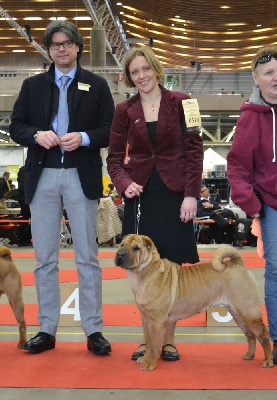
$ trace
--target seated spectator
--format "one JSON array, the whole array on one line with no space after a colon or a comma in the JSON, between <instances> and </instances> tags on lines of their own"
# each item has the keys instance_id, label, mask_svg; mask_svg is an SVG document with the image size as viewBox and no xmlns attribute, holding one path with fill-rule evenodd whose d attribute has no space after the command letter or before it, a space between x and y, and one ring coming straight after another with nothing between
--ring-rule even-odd
<instances>
[{"instance_id":1,"label":"seated spectator","mask_svg":"<svg viewBox=\"0 0 277 400\"><path fill-rule=\"evenodd\" d=\"M208 188L204 185L201 187L200 198L198 201L197 208L197 218L208 217L213 220L217 223L209 225L209 235L218 243L226 243L230 244L237 245L236 237L235 232L233 221L236 221L237 217L235 215L230 209L226 208L221 208L220 204L215 201L212 197Z\"/></svg>"},{"instance_id":2,"label":"seated spectator","mask_svg":"<svg viewBox=\"0 0 277 400\"><path fill-rule=\"evenodd\" d=\"M6 194L10 189L8 181L10 176L10 173L8 172L4 172L2 177L0 179L0 199L4 199Z\"/></svg>"},{"instance_id":3,"label":"seated spectator","mask_svg":"<svg viewBox=\"0 0 277 400\"><path fill-rule=\"evenodd\" d=\"M8 179L7 183L8 181L9 190L13 190L16 189L16 186L11 179Z\"/></svg>"},{"instance_id":4,"label":"seated spectator","mask_svg":"<svg viewBox=\"0 0 277 400\"><path fill-rule=\"evenodd\" d=\"M14 188L11 189L6 193L4 198L6 199L4 200L16 200L17 202L18 198L18 189Z\"/></svg>"},{"instance_id":5,"label":"seated spectator","mask_svg":"<svg viewBox=\"0 0 277 400\"><path fill-rule=\"evenodd\" d=\"M116 190L113 184L111 182L108 186L109 190L108 188L108 195L112 196L113 195L116 193Z\"/></svg>"},{"instance_id":6,"label":"seated spectator","mask_svg":"<svg viewBox=\"0 0 277 400\"><path fill-rule=\"evenodd\" d=\"M108 196L112 198L113 202L117 205L121 204L122 203L121 199L118 194L116 190L116 189L112 183L111 182L108 186L109 190L108 191Z\"/></svg>"}]
</instances>

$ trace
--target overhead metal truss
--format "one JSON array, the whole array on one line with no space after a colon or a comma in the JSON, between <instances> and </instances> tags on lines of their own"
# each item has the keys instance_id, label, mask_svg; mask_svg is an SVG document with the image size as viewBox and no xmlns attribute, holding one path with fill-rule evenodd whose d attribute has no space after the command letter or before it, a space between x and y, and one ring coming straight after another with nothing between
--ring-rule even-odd
<instances>
[{"instance_id":1,"label":"overhead metal truss","mask_svg":"<svg viewBox=\"0 0 277 400\"><path fill-rule=\"evenodd\" d=\"M6 69L8 68L0 68L0 75L7 77L17 75L26 75L30 76L47 71L45 69L41 68L32 69L30 68L26 69L14 68ZM118 66L97 67L83 66L83 68L84 68L91 71L95 73L99 73L104 74L102 73L113 74L111 73L117 74L122 72L122 67ZM188 68L184 68L164 67L165 73L177 74L181 74L189 70Z\"/></svg>"},{"instance_id":2,"label":"overhead metal truss","mask_svg":"<svg viewBox=\"0 0 277 400\"><path fill-rule=\"evenodd\" d=\"M40 46L36 41L32 39L20 25L15 21L13 19L1 6L0 9L0 15L5 18L5 19L12 27L16 29L17 32L32 46L38 51L39 51L46 60L51 64L51 60L48 55L47 51Z\"/></svg>"},{"instance_id":3,"label":"overhead metal truss","mask_svg":"<svg viewBox=\"0 0 277 400\"><path fill-rule=\"evenodd\" d=\"M118 17L113 13L112 7L109 0L98 0L94 1L90 0L83 0L89 14L95 25L104 27L106 32L106 45L108 50L111 54L115 61L117 66L122 66L123 59L125 54L130 48L129 44L126 37L125 33L121 24Z\"/></svg>"},{"instance_id":4,"label":"overhead metal truss","mask_svg":"<svg viewBox=\"0 0 277 400\"><path fill-rule=\"evenodd\" d=\"M220 117L216 125L211 126L208 122L207 124L207 119L203 121L203 125L201 129L202 133L203 142L204 148L209 147L230 147L232 143L233 136L235 131L235 124L231 128L231 124L225 127L224 132L220 132L221 130L221 123ZM11 140L9 134L9 127L11 120L11 112L7 113L0 113L0 146L19 146ZM226 124L226 122L222 122L222 126Z\"/></svg>"},{"instance_id":5,"label":"overhead metal truss","mask_svg":"<svg viewBox=\"0 0 277 400\"><path fill-rule=\"evenodd\" d=\"M95 25L103 26L106 32L106 45L107 49L111 54L114 59L117 66L121 66L125 54L130 48L130 47L123 29L118 17L114 14L109 0L100 0L96 1L88 0L83 0L89 14ZM51 64L51 60L46 50L44 49L34 40L27 33L1 6L0 9L0 14L16 31L48 61Z\"/></svg>"}]
</instances>

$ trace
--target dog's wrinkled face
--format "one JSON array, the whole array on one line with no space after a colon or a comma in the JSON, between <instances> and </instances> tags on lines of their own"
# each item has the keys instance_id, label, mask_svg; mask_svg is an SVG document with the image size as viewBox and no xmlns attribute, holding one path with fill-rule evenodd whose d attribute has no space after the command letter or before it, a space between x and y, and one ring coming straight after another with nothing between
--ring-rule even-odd
<instances>
[{"instance_id":1,"label":"dog's wrinkled face","mask_svg":"<svg viewBox=\"0 0 277 400\"><path fill-rule=\"evenodd\" d=\"M136 272L142 271L151 262L153 257L152 252L154 245L152 241L149 237L141 235L132 234L125 236L121 243L115 257L115 265L128 270L136 270Z\"/></svg>"}]
</instances>

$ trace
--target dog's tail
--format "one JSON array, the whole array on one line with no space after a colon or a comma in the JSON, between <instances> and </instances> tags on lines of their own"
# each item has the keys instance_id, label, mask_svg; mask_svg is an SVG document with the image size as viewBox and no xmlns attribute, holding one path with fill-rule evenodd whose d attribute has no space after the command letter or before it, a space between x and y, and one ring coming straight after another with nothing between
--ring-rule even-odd
<instances>
[{"instance_id":1,"label":"dog's tail","mask_svg":"<svg viewBox=\"0 0 277 400\"><path fill-rule=\"evenodd\" d=\"M244 266L244 262L242 257L239 251L233 247L228 245L223 245L218 248L214 253L212 259L212 265L214 269L220 272L225 270L227 263L223 261L227 259L228 259L228 266L231 266L237 264Z\"/></svg>"},{"instance_id":2,"label":"dog's tail","mask_svg":"<svg viewBox=\"0 0 277 400\"><path fill-rule=\"evenodd\" d=\"M10 249L8 247L4 246L0 246L0 257L7 259L12 260L11 253Z\"/></svg>"}]
</instances>

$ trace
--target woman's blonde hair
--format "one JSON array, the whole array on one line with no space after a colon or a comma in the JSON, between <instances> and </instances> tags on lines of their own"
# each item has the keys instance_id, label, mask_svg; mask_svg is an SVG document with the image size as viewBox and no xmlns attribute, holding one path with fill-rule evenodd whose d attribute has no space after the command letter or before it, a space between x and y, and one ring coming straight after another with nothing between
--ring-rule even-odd
<instances>
[{"instance_id":1,"label":"woman's blonde hair","mask_svg":"<svg viewBox=\"0 0 277 400\"><path fill-rule=\"evenodd\" d=\"M258 60L262 57L264 57L268 55L272 55L277 56L277 46L267 46L258 50L258 51L252 60L251 65L252 72L254 72L254 71L258 64Z\"/></svg>"},{"instance_id":2,"label":"woman's blonde hair","mask_svg":"<svg viewBox=\"0 0 277 400\"><path fill-rule=\"evenodd\" d=\"M135 47L130 50L126 53L123 65L123 72L124 82L127 87L135 87L135 86L130 76L130 74L129 67L134 58L138 56L142 56L145 57L148 63L154 71L158 80L163 78L164 74L164 70L162 65L156 56L150 48L146 46L142 46L140 47Z\"/></svg>"}]
</instances>

